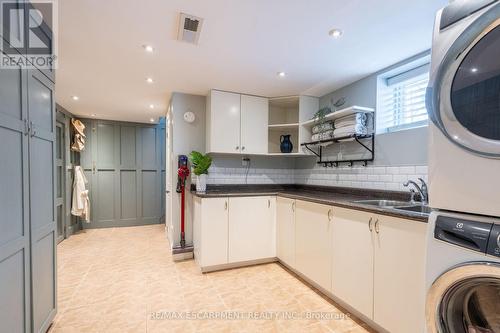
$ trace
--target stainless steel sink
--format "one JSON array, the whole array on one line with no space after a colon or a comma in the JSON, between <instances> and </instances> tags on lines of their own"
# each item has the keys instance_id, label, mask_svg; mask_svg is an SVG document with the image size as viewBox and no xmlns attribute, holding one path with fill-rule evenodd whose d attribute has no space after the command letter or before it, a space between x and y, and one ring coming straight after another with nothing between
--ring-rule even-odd
<instances>
[{"instance_id":1,"label":"stainless steel sink","mask_svg":"<svg viewBox=\"0 0 500 333\"><path fill-rule=\"evenodd\" d=\"M404 206L408 206L412 204L413 203L405 201L387 200L361 200L357 201L354 201L354 203L376 206L381 207L389 207Z\"/></svg>"},{"instance_id":2,"label":"stainless steel sink","mask_svg":"<svg viewBox=\"0 0 500 333\"><path fill-rule=\"evenodd\" d=\"M417 213L426 216L430 214L432 210L431 208L427 206L417 202L417 203L409 201L385 200L360 200L356 201L352 201L355 203L374 206L390 210L396 210Z\"/></svg>"},{"instance_id":3,"label":"stainless steel sink","mask_svg":"<svg viewBox=\"0 0 500 333\"><path fill-rule=\"evenodd\" d=\"M429 206L421 205L412 205L414 206L396 207L395 208L395 209L405 211L414 212L424 214L429 214L433 211L432 210Z\"/></svg>"}]
</instances>

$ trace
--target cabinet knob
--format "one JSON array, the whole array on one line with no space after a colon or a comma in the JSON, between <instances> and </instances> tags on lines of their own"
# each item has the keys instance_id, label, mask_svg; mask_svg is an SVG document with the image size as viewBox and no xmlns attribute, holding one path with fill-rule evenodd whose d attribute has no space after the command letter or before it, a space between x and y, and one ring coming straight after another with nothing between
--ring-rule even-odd
<instances>
[{"instance_id":1,"label":"cabinet knob","mask_svg":"<svg viewBox=\"0 0 500 333\"><path fill-rule=\"evenodd\" d=\"M245 150L245 146L242 146L242 150Z\"/></svg>"},{"instance_id":2,"label":"cabinet knob","mask_svg":"<svg viewBox=\"0 0 500 333\"><path fill-rule=\"evenodd\" d=\"M236 145L235 150L239 150L239 146L237 146Z\"/></svg>"}]
</instances>

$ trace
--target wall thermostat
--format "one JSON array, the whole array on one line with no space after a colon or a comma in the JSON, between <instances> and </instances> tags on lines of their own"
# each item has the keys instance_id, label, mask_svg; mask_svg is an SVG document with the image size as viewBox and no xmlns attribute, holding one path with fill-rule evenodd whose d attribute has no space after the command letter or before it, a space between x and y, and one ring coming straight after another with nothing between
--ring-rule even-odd
<instances>
[{"instance_id":1,"label":"wall thermostat","mask_svg":"<svg viewBox=\"0 0 500 333\"><path fill-rule=\"evenodd\" d=\"M193 112L189 111L184 113L184 120L189 123L193 123L195 120L195 114Z\"/></svg>"}]
</instances>

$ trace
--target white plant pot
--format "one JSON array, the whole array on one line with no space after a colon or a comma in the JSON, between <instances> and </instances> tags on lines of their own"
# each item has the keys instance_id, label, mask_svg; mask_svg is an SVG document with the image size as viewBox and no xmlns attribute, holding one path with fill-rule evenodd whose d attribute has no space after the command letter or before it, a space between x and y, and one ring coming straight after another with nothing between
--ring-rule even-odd
<instances>
[{"instance_id":1,"label":"white plant pot","mask_svg":"<svg viewBox=\"0 0 500 333\"><path fill-rule=\"evenodd\" d=\"M207 176L206 174L202 174L202 175L197 176L196 187L196 191L200 193L202 193L206 192L207 180Z\"/></svg>"}]
</instances>

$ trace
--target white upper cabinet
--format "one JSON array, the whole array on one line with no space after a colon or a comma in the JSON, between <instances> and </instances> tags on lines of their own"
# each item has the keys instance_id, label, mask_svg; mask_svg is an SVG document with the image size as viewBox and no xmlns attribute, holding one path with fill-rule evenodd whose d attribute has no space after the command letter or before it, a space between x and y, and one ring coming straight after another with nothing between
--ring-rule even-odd
<instances>
[{"instance_id":1,"label":"white upper cabinet","mask_svg":"<svg viewBox=\"0 0 500 333\"><path fill-rule=\"evenodd\" d=\"M212 90L207 101L207 152L216 153L247 154L266 154L268 146L268 119L269 107L267 98L253 96L243 95L235 93Z\"/></svg>"},{"instance_id":2,"label":"white upper cabinet","mask_svg":"<svg viewBox=\"0 0 500 333\"><path fill-rule=\"evenodd\" d=\"M226 153L240 153L240 134L241 112L241 94L212 90L207 101L207 152Z\"/></svg>"},{"instance_id":3,"label":"white upper cabinet","mask_svg":"<svg viewBox=\"0 0 500 333\"><path fill-rule=\"evenodd\" d=\"M245 95L241 95L241 152L249 154L263 154L267 153L268 147L268 129L269 107L269 103L267 98Z\"/></svg>"}]
</instances>

